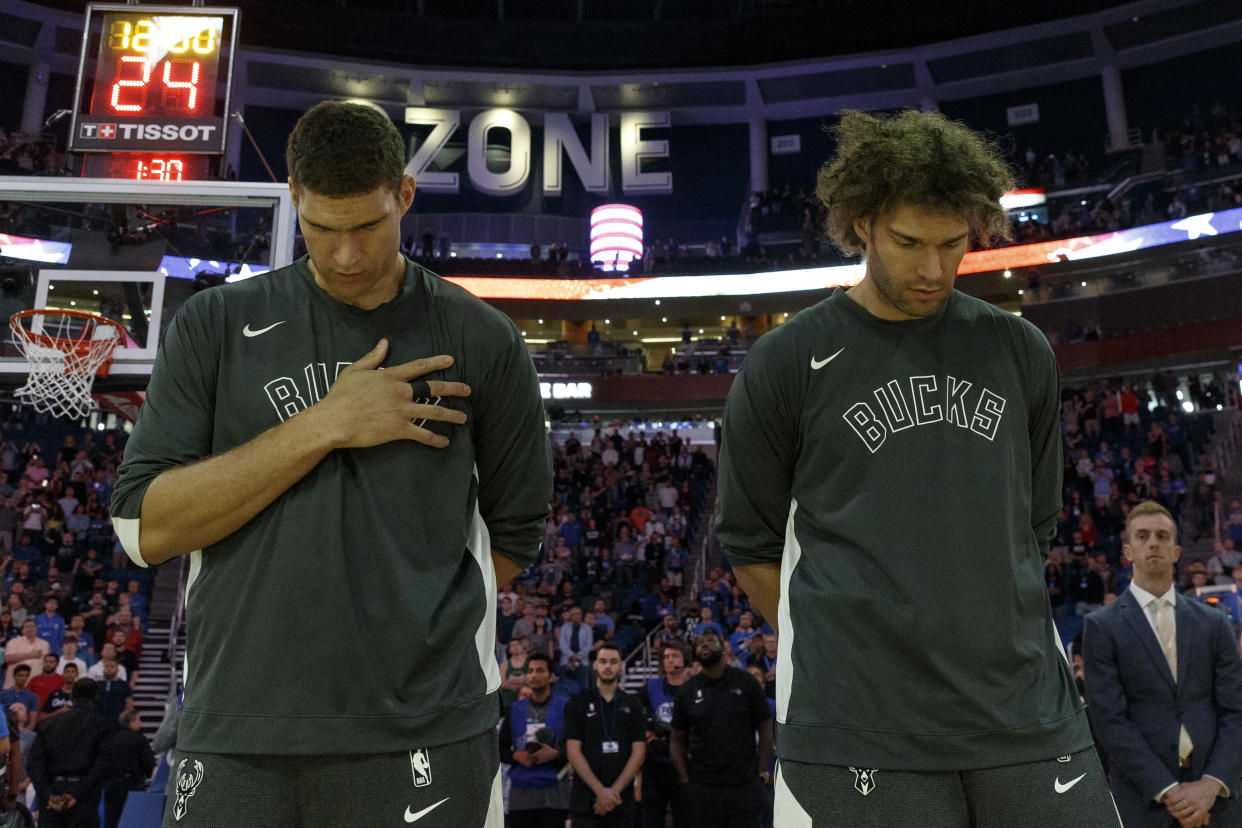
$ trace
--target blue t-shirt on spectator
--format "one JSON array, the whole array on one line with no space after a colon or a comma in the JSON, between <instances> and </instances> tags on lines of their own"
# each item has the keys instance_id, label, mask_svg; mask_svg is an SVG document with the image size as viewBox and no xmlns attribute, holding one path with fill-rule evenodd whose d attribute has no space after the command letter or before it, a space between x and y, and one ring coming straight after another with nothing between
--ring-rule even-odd
<instances>
[{"instance_id":1,"label":"blue t-shirt on spectator","mask_svg":"<svg viewBox=\"0 0 1242 828\"><path fill-rule=\"evenodd\" d=\"M750 639L759 634L758 630L752 629L746 631L737 630L728 638L735 653L740 651Z\"/></svg>"},{"instance_id":2,"label":"blue t-shirt on spectator","mask_svg":"<svg viewBox=\"0 0 1242 828\"><path fill-rule=\"evenodd\" d=\"M693 629L693 634L696 636L703 634L706 630L711 629L716 631L717 635L723 638L724 634L723 628L715 621L709 622L701 622L695 625Z\"/></svg>"},{"instance_id":3,"label":"blue t-shirt on spectator","mask_svg":"<svg viewBox=\"0 0 1242 828\"><path fill-rule=\"evenodd\" d=\"M130 599L130 605L132 614L140 617L146 622L149 612L149 603L147 597L140 592L131 594Z\"/></svg>"},{"instance_id":4,"label":"blue t-shirt on spectator","mask_svg":"<svg viewBox=\"0 0 1242 828\"><path fill-rule=\"evenodd\" d=\"M581 544L583 529L582 524L576 519L570 519L560 526L559 535L567 547L576 548Z\"/></svg>"},{"instance_id":5,"label":"blue t-shirt on spectator","mask_svg":"<svg viewBox=\"0 0 1242 828\"><path fill-rule=\"evenodd\" d=\"M50 617L41 612L35 619L39 637L48 642L52 653L59 654L62 648L65 634L65 622L59 614L54 614Z\"/></svg>"},{"instance_id":6,"label":"blue t-shirt on spectator","mask_svg":"<svg viewBox=\"0 0 1242 828\"><path fill-rule=\"evenodd\" d=\"M720 597L715 590L705 590L700 590L699 599L699 603L700 607L712 609L713 619L719 619L722 615L720 603Z\"/></svg>"},{"instance_id":7,"label":"blue t-shirt on spectator","mask_svg":"<svg viewBox=\"0 0 1242 828\"><path fill-rule=\"evenodd\" d=\"M0 707L7 710L13 703L20 702L26 707L27 711L37 711L39 707L38 697L34 692L27 689L18 690L15 686L4 690L0 690Z\"/></svg>"},{"instance_id":8,"label":"blue t-shirt on spectator","mask_svg":"<svg viewBox=\"0 0 1242 828\"><path fill-rule=\"evenodd\" d=\"M601 613L596 615L595 620L595 627L605 627L610 633L615 631L616 628L615 623L611 616L606 613Z\"/></svg>"}]
</instances>

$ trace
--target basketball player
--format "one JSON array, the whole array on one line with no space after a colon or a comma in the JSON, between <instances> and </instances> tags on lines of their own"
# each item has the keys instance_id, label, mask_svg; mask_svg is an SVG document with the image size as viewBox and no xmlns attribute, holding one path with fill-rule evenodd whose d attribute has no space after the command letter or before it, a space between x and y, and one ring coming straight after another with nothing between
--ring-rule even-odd
<instances>
[{"instance_id":1,"label":"basketball player","mask_svg":"<svg viewBox=\"0 0 1242 828\"><path fill-rule=\"evenodd\" d=\"M776 680L778 765L774 824L787 828L813 825L1046 828L1118 825L1066 659L1060 651L1044 588L1043 565L1060 503L1059 381L1052 351L1038 329L1008 313L954 290L955 276L972 237L1006 236L1008 221L998 198L1014 185L1005 163L982 137L938 114L909 111L888 117L846 112L836 131L838 156L820 170L817 194L829 210L828 233L842 251L864 254L866 275L849 291L840 290L756 342L729 396L724 417L717 528L740 584L765 617L780 625Z\"/></svg>"},{"instance_id":2,"label":"basketball player","mask_svg":"<svg viewBox=\"0 0 1242 828\"><path fill-rule=\"evenodd\" d=\"M404 172L403 140L387 116L367 106L327 101L302 116L288 140L289 184L309 256L279 271L197 294L180 310L164 337L142 411L126 451L112 506L115 526L132 560L144 566L192 554L187 602L188 664L179 733L176 800L165 809L166 826L372 826L418 822L418 828L502 825L496 730L498 675L494 654L496 588L534 560L544 527L552 481L537 378L519 333L505 316L400 255L400 223L414 196L414 180Z\"/></svg>"}]
</instances>

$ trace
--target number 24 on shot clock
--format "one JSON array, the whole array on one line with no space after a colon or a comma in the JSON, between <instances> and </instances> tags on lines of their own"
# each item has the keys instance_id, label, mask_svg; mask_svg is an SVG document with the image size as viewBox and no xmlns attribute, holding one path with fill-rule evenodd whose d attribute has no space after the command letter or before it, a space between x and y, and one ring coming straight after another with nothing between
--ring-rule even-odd
<instances>
[{"instance_id":1,"label":"number 24 on shot clock","mask_svg":"<svg viewBox=\"0 0 1242 828\"><path fill-rule=\"evenodd\" d=\"M89 5L75 103L70 150L92 152L166 152L219 154L223 149L238 16L237 9L192 7ZM99 32L93 77L89 77L88 54L93 33ZM224 81L224 96L217 94L220 81Z\"/></svg>"}]
</instances>

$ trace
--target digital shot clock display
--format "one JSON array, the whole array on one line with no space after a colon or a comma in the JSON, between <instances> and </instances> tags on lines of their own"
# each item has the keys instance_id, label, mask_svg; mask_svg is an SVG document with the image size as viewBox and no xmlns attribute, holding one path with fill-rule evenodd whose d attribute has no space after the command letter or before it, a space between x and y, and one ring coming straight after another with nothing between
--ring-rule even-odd
<instances>
[{"instance_id":1,"label":"digital shot clock display","mask_svg":"<svg viewBox=\"0 0 1242 828\"><path fill-rule=\"evenodd\" d=\"M224 8L90 5L87 11L69 146L70 150L93 153L134 152L219 154L223 152L237 28L237 10ZM93 52L95 60L92 73L88 58Z\"/></svg>"}]
</instances>

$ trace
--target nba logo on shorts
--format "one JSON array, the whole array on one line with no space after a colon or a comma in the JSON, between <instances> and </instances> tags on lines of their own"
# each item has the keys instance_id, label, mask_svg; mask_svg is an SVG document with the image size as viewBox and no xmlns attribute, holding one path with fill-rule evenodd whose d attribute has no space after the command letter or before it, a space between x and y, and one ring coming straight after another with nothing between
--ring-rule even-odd
<instances>
[{"instance_id":1,"label":"nba logo on shorts","mask_svg":"<svg viewBox=\"0 0 1242 828\"><path fill-rule=\"evenodd\" d=\"M427 749L420 749L410 752L410 759L412 770L413 780L415 787L424 787L430 785L432 781L430 766L429 753Z\"/></svg>"}]
</instances>

